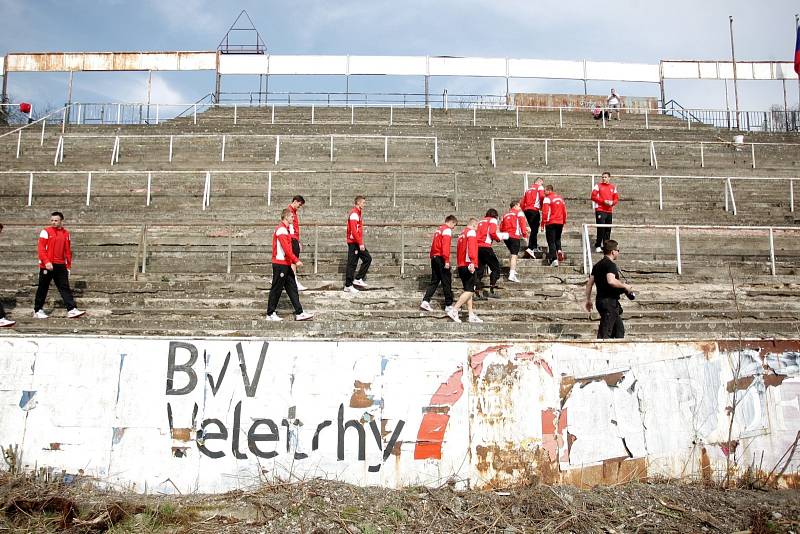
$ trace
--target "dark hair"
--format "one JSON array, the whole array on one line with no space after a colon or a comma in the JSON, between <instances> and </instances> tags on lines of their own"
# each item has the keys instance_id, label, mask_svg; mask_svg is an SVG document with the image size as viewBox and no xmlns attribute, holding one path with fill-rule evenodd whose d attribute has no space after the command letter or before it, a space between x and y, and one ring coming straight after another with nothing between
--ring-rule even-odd
<instances>
[{"instance_id":1,"label":"dark hair","mask_svg":"<svg viewBox=\"0 0 800 534\"><path fill-rule=\"evenodd\" d=\"M359 200L365 200L367 199L363 196L361 195L357 195L354 200L354 204L358 203Z\"/></svg>"},{"instance_id":2,"label":"dark hair","mask_svg":"<svg viewBox=\"0 0 800 534\"><path fill-rule=\"evenodd\" d=\"M281 212L281 220L285 219L288 216L286 215L292 214L292 210L288 208L284 208Z\"/></svg>"},{"instance_id":3,"label":"dark hair","mask_svg":"<svg viewBox=\"0 0 800 534\"><path fill-rule=\"evenodd\" d=\"M304 205L305 203L304 197L301 195L296 195L292 197L292 202L294 202L296 201L301 203L301 205Z\"/></svg>"},{"instance_id":4,"label":"dark hair","mask_svg":"<svg viewBox=\"0 0 800 534\"><path fill-rule=\"evenodd\" d=\"M1 230L5 227L4 226L1 222L0 225L0 231L3 231Z\"/></svg>"},{"instance_id":5,"label":"dark hair","mask_svg":"<svg viewBox=\"0 0 800 534\"><path fill-rule=\"evenodd\" d=\"M488 209L485 215L487 217L497 218L498 217L498 213L495 209L491 208L489 209Z\"/></svg>"},{"instance_id":6,"label":"dark hair","mask_svg":"<svg viewBox=\"0 0 800 534\"><path fill-rule=\"evenodd\" d=\"M57 216L62 220L64 220L64 216L62 212L56 211L55 211L51 213L51 217L53 216Z\"/></svg>"},{"instance_id":7,"label":"dark hair","mask_svg":"<svg viewBox=\"0 0 800 534\"><path fill-rule=\"evenodd\" d=\"M455 215L451 214L452 215L448 215L445 219L445 223L452 222L455 224L457 224L457 218Z\"/></svg>"},{"instance_id":8,"label":"dark hair","mask_svg":"<svg viewBox=\"0 0 800 534\"><path fill-rule=\"evenodd\" d=\"M514 200L510 202L509 207L512 208L515 206L520 204L519 200Z\"/></svg>"},{"instance_id":9,"label":"dark hair","mask_svg":"<svg viewBox=\"0 0 800 534\"><path fill-rule=\"evenodd\" d=\"M553 192L554 190L554 188L552 184L549 184L545 186L545 191L548 192Z\"/></svg>"},{"instance_id":10,"label":"dark hair","mask_svg":"<svg viewBox=\"0 0 800 534\"><path fill-rule=\"evenodd\" d=\"M615 240L610 239L605 241L604 240L602 249L604 254L609 254L611 251L618 250L618 242Z\"/></svg>"},{"instance_id":11,"label":"dark hair","mask_svg":"<svg viewBox=\"0 0 800 534\"><path fill-rule=\"evenodd\" d=\"M604 171L601 175L601 177L605 175L608 175L610 179L611 176L611 173L607 171Z\"/></svg>"},{"instance_id":12,"label":"dark hair","mask_svg":"<svg viewBox=\"0 0 800 534\"><path fill-rule=\"evenodd\" d=\"M538 182L542 182L543 184L544 180L543 177L539 176L534 181L534 183Z\"/></svg>"}]
</instances>

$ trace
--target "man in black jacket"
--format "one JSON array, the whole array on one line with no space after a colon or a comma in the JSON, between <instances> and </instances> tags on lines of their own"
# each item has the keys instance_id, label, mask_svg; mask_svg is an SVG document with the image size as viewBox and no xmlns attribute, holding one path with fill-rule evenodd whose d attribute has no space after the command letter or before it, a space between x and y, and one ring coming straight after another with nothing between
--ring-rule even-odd
<instances>
[{"instance_id":1,"label":"man in black jacket","mask_svg":"<svg viewBox=\"0 0 800 534\"><path fill-rule=\"evenodd\" d=\"M591 297L593 284L597 286L597 293L595 303L596 308L600 315L600 322L597 339L624 338L624 325L622 319L622 308L618 300L623 293L630 297L633 293L633 287L619 280L619 270L615 262L619 255L618 243L614 240L606 240L603 244L604 257L593 266L590 276L586 284L585 294L586 298L584 305L587 312L591 312L592 306Z\"/></svg>"}]
</instances>

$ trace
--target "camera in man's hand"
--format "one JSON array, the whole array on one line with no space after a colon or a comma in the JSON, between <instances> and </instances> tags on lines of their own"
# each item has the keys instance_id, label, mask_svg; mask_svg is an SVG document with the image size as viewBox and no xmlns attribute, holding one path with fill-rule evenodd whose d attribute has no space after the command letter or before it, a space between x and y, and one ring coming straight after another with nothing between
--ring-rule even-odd
<instances>
[{"instance_id":1,"label":"camera in man's hand","mask_svg":"<svg viewBox=\"0 0 800 534\"><path fill-rule=\"evenodd\" d=\"M631 292L626 292L625 294L628 299L632 301L635 300L636 296L636 293L633 291L629 291Z\"/></svg>"}]
</instances>

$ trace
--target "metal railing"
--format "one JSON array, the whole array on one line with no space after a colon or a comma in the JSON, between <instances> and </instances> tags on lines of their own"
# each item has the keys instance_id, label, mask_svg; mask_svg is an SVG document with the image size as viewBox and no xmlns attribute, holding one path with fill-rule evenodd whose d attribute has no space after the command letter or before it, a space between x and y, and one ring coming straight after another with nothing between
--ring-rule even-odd
<instances>
[{"instance_id":1,"label":"metal railing","mask_svg":"<svg viewBox=\"0 0 800 534\"><path fill-rule=\"evenodd\" d=\"M728 232L735 237L741 237L742 232L763 232L768 241L769 251L768 261L771 275L777 276L776 267L774 236L776 232L800 233L800 227L770 226L724 226L702 225L642 225L620 224L606 224L584 223L582 227L582 257L584 274L589 274L592 266L592 255L591 242L588 228L632 229L637 230L661 230L668 231L674 235L676 273L682 276L684 262L682 258L681 237L681 230L695 231L711 231L719 233Z\"/></svg>"},{"instance_id":2,"label":"metal railing","mask_svg":"<svg viewBox=\"0 0 800 534\"><path fill-rule=\"evenodd\" d=\"M492 167L497 167L496 146L498 142L535 143L541 143L543 147L544 164L549 165L549 150L554 143L578 143L587 144L596 149L596 161L598 167L602 166L601 153L601 144L614 145L626 144L631 145L644 145L648 151L649 165L658 170L658 158L656 149L657 145L688 145L697 148L701 163L701 167L705 168L705 153L706 147L722 146L730 148L736 151L741 151L748 145L750 149L751 165L752 170L756 168L756 146L763 147L771 146L782 147L788 147L800 153L800 143L755 142L741 143L718 141L661 140L598 139L580 138L551 138L509 137L491 137L490 142L490 158Z\"/></svg>"},{"instance_id":3,"label":"metal railing","mask_svg":"<svg viewBox=\"0 0 800 534\"><path fill-rule=\"evenodd\" d=\"M66 122L66 118L69 112L70 107L69 105L57 110L56 110L41 118L26 124L20 127L0 135L0 139L11 136L16 133L17 134L16 153L15 159L19 159L21 153L22 141L22 133L27 130L37 127L41 123L41 131L39 137L39 144L43 147L46 126L48 121L61 114L61 119L57 122L61 122L61 130L62 136L65 131Z\"/></svg>"},{"instance_id":4,"label":"metal railing","mask_svg":"<svg viewBox=\"0 0 800 534\"><path fill-rule=\"evenodd\" d=\"M85 206L90 206L93 194L92 185L97 176L140 176L145 180L144 199L144 207L150 207L154 190L159 176L169 175L202 177L202 193L201 210L205 211L211 204L214 174L256 176L264 176L266 206L272 206L274 193L273 178L280 175L312 174L320 176L320 182L327 176L328 186L328 207L333 206L334 193L336 189L335 176L345 174L365 176L374 175L386 180L388 174L391 174L392 191L391 196L393 209L397 207L397 177L405 175L453 178L453 203L457 210L459 202L458 172L416 171L373 171L355 170L349 171L287 170L274 171L261 169L213 171L165 170L99 170L81 171L72 170L66 171L0 171L0 176L20 175L28 177L27 201L26 206L32 208L35 195L35 176L70 175L86 175ZM441 179L436 182L442 184Z\"/></svg>"},{"instance_id":5,"label":"metal railing","mask_svg":"<svg viewBox=\"0 0 800 534\"><path fill-rule=\"evenodd\" d=\"M761 176L720 176L698 175L669 175L615 174L613 178L628 178L646 180L658 180L659 200L659 210L664 210L664 199L663 184L664 180L685 180L695 183L699 180L707 180L718 181L722 183L725 211L731 211L733 215L737 215L736 201L732 185L734 181L788 182L788 201L792 214L795 210L794 193L794 181L798 179L793 177ZM574 173L559 173L535 171L512 171L513 174L522 176L523 193L529 188L530 176L575 177L586 177L590 179L590 188L594 188L598 174Z\"/></svg>"},{"instance_id":6,"label":"metal railing","mask_svg":"<svg viewBox=\"0 0 800 534\"><path fill-rule=\"evenodd\" d=\"M590 108L573 106L518 106L498 99L500 95L446 95L437 103L407 97L420 95L397 93L380 93L385 99L338 99L336 95L370 95L366 93L286 93L286 100L213 103L214 94L207 94L195 102L170 104L156 103L74 103L67 119L67 124L130 125L158 125L167 120L191 117L193 125L201 121L198 115L211 110L224 110L232 122L237 125L238 110L249 108L270 110L271 124L347 124L340 120L314 120L314 111L318 108L338 107L351 109L351 123L394 125L393 116L395 110L408 109L427 109L429 126L433 125L432 114L455 109L472 112L472 119L450 115L442 122L476 126L508 126L507 119L498 120L497 111L506 111L517 128L586 126ZM624 118L619 125L629 129L681 128L690 129L705 126L743 132L798 132L800 112L767 110L740 111L738 124L735 111L718 109L685 108L671 100L669 107L658 108L636 107L618 108ZM373 116L356 121L356 109L387 109L386 120L376 120ZM280 108L309 108L309 113L305 121L294 114L282 121ZM596 118L598 126L609 127L608 114L618 110L604 107ZM479 111L492 113L488 120L484 116L479 120ZM405 100L391 100L392 94ZM297 99L297 95L306 95L310 98ZM218 114L209 120L220 120ZM535 116L535 122L530 122L530 116Z\"/></svg>"},{"instance_id":7,"label":"metal railing","mask_svg":"<svg viewBox=\"0 0 800 534\"><path fill-rule=\"evenodd\" d=\"M169 144L168 155L168 162L172 162L174 153L174 139L203 139L218 138L220 143L220 163L225 161L228 140L236 138L254 139L263 138L275 138L274 164L280 163L281 139L290 141L306 139L329 141L329 156L330 162L335 162L335 139L342 139L379 140L383 141L383 159L386 164L389 160L389 140L413 141L418 140L433 142L432 158L435 166L439 166L439 146L438 137L434 136L373 135L369 134L290 134L286 135L274 134L126 134L113 136L113 144L110 162L112 166L118 162L123 139L168 139ZM54 159L54 165L63 160L64 148L66 141L72 139L112 139L110 135L87 134L67 134L60 136Z\"/></svg>"}]
</instances>

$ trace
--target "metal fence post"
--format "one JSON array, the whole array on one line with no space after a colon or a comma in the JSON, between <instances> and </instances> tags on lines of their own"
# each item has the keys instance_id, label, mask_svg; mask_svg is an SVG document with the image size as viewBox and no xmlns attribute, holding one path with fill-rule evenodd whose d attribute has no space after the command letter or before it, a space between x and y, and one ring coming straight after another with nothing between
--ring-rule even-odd
<instances>
[{"instance_id":1,"label":"metal fence post","mask_svg":"<svg viewBox=\"0 0 800 534\"><path fill-rule=\"evenodd\" d=\"M193 124L197 125L197 105L196 102L193 106Z\"/></svg>"},{"instance_id":2,"label":"metal fence post","mask_svg":"<svg viewBox=\"0 0 800 534\"><path fill-rule=\"evenodd\" d=\"M229 230L227 253L227 268L226 273L231 275L232 253L232 244L234 231L235 227L231 226Z\"/></svg>"},{"instance_id":3,"label":"metal fence post","mask_svg":"<svg viewBox=\"0 0 800 534\"><path fill-rule=\"evenodd\" d=\"M268 171L268 177L267 198L267 202L268 206L271 206L272 188L272 171Z\"/></svg>"},{"instance_id":4,"label":"metal fence post","mask_svg":"<svg viewBox=\"0 0 800 534\"><path fill-rule=\"evenodd\" d=\"M275 125L275 104L272 104L271 109L271 124Z\"/></svg>"},{"instance_id":5,"label":"metal fence post","mask_svg":"<svg viewBox=\"0 0 800 534\"><path fill-rule=\"evenodd\" d=\"M393 106L390 106L389 125L390 126L394 125L393 124Z\"/></svg>"},{"instance_id":6,"label":"metal fence post","mask_svg":"<svg viewBox=\"0 0 800 534\"><path fill-rule=\"evenodd\" d=\"M438 137L435 137L434 140L435 145L434 148L434 158L435 166L438 167L439 163L438 139Z\"/></svg>"},{"instance_id":7,"label":"metal fence post","mask_svg":"<svg viewBox=\"0 0 800 534\"><path fill-rule=\"evenodd\" d=\"M92 183L92 172L89 172L87 178L87 187L86 200L85 205L88 207L90 204L91 189Z\"/></svg>"},{"instance_id":8,"label":"metal fence post","mask_svg":"<svg viewBox=\"0 0 800 534\"><path fill-rule=\"evenodd\" d=\"M221 162L224 162L225 160L226 137L226 136L227 135L222 134L221 153Z\"/></svg>"},{"instance_id":9,"label":"metal fence post","mask_svg":"<svg viewBox=\"0 0 800 534\"><path fill-rule=\"evenodd\" d=\"M732 210L734 216L737 215L737 211L734 194L732 188L732 183L730 178L727 178L727 186L729 191Z\"/></svg>"},{"instance_id":10,"label":"metal fence post","mask_svg":"<svg viewBox=\"0 0 800 534\"><path fill-rule=\"evenodd\" d=\"M332 163L334 160L334 135L330 135L330 162Z\"/></svg>"},{"instance_id":11,"label":"metal fence post","mask_svg":"<svg viewBox=\"0 0 800 534\"><path fill-rule=\"evenodd\" d=\"M236 125L237 125L238 117L238 105L236 104L234 104L234 117L233 124Z\"/></svg>"},{"instance_id":12,"label":"metal fence post","mask_svg":"<svg viewBox=\"0 0 800 534\"><path fill-rule=\"evenodd\" d=\"M31 172L29 175L29 179L28 198L27 205L29 208L32 204L32 198L33 186L34 174Z\"/></svg>"},{"instance_id":13,"label":"metal fence post","mask_svg":"<svg viewBox=\"0 0 800 534\"><path fill-rule=\"evenodd\" d=\"M151 203L151 195L152 177L152 173L148 171L147 180L147 189L146 206L149 207Z\"/></svg>"},{"instance_id":14,"label":"metal fence post","mask_svg":"<svg viewBox=\"0 0 800 534\"><path fill-rule=\"evenodd\" d=\"M397 173L393 171L393 190L392 199L393 207L396 208L396 183Z\"/></svg>"},{"instance_id":15,"label":"metal fence post","mask_svg":"<svg viewBox=\"0 0 800 534\"><path fill-rule=\"evenodd\" d=\"M700 150L701 164L701 168L703 168L705 167L704 160L704 144L702 141L700 144Z\"/></svg>"},{"instance_id":16,"label":"metal fence post","mask_svg":"<svg viewBox=\"0 0 800 534\"><path fill-rule=\"evenodd\" d=\"M156 104L156 114L155 119L156 125L159 125L160 121L160 104Z\"/></svg>"},{"instance_id":17,"label":"metal fence post","mask_svg":"<svg viewBox=\"0 0 800 534\"><path fill-rule=\"evenodd\" d=\"M589 267L590 259L587 259L588 244L588 225L584 223L583 227L582 238L582 245L583 271L584 275L589 273ZM530 231L534 231L533 229Z\"/></svg>"},{"instance_id":18,"label":"metal fence post","mask_svg":"<svg viewBox=\"0 0 800 534\"><path fill-rule=\"evenodd\" d=\"M529 187L529 174L528 172L524 172L523 185L523 196L525 192L526 192Z\"/></svg>"},{"instance_id":19,"label":"metal fence post","mask_svg":"<svg viewBox=\"0 0 800 534\"><path fill-rule=\"evenodd\" d=\"M751 151L752 165L752 169L755 169L756 167L755 150L755 143L751 143Z\"/></svg>"},{"instance_id":20,"label":"metal fence post","mask_svg":"<svg viewBox=\"0 0 800 534\"><path fill-rule=\"evenodd\" d=\"M563 125L563 109L560 105L559 110L559 127L561 128L565 127Z\"/></svg>"},{"instance_id":21,"label":"metal fence post","mask_svg":"<svg viewBox=\"0 0 800 534\"><path fill-rule=\"evenodd\" d=\"M312 125L315 124L315 105L312 104L311 109L311 123Z\"/></svg>"},{"instance_id":22,"label":"metal fence post","mask_svg":"<svg viewBox=\"0 0 800 534\"><path fill-rule=\"evenodd\" d=\"M774 277L776 275L775 254L774 247L773 230L770 226L769 231L769 239L770 253L771 273Z\"/></svg>"},{"instance_id":23,"label":"metal fence post","mask_svg":"<svg viewBox=\"0 0 800 534\"><path fill-rule=\"evenodd\" d=\"M142 257L141 270L142 274L146 274L147 270L147 235L148 225L146 224L142 226Z\"/></svg>"},{"instance_id":24,"label":"metal fence post","mask_svg":"<svg viewBox=\"0 0 800 534\"><path fill-rule=\"evenodd\" d=\"M116 123L118 126L121 122L121 105L119 102L117 105L117 116Z\"/></svg>"},{"instance_id":25,"label":"metal fence post","mask_svg":"<svg viewBox=\"0 0 800 534\"><path fill-rule=\"evenodd\" d=\"M453 171L454 179L454 205L457 212L459 209L459 204L458 181L458 173L457 171Z\"/></svg>"},{"instance_id":26,"label":"metal fence post","mask_svg":"<svg viewBox=\"0 0 800 534\"><path fill-rule=\"evenodd\" d=\"M677 262L677 274L680 275L682 274L681 249L680 240L680 233L679 228L677 225L675 228L676 258Z\"/></svg>"},{"instance_id":27,"label":"metal fence post","mask_svg":"<svg viewBox=\"0 0 800 534\"><path fill-rule=\"evenodd\" d=\"M790 210L792 212L794 212L794 189L793 185L794 181L795 180L791 179L789 181L789 186L790 186L789 190Z\"/></svg>"},{"instance_id":28,"label":"metal fence post","mask_svg":"<svg viewBox=\"0 0 800 534\"><path fill-rule=\"evenodd\" d=\"M43 120L42 121L42 128L40 140L40 146L43 146L44 137L46 124L46 119L45 119Z\"/></svg>"},{"instance_id":29,"label":"metal fence post","mask_svg":"<svg viewBox=\"0 0 800 534\"><path fill-rule=\"evenodd\" d=\"M314 274L318 274L318 261L319 239L319 226L315 225L314 249Z\"/></svg>"},{"instance_id":30,"label":"metal fence post","mask_svg":"<svg viewBox=\"0 0 800 534\"><path fill-rule=\"evenodd\" d=\"M600 152L600 140L597 140L597 163L599 167L601 165Z\"/></svg>"},{"instance_id":31,"label":"metal fence post","mask_svg":"<svg viewBox=\"0 0 800 534\"><path fill-rule=\"evenodd\" d=\"M548 166L548 139L545 139L544 142L544 160L545 166Z\"/></svg>"},{"instance_id":32,"label":"metal fence post","mask_svg":"<svg viewBox=\"0 0 800 534\"><path fill-rule=\"evenodd\" d=\"M280 135L277 135L276 138L275 158L275 162L276 166L279 162L280 158Z\"/></svg>"},{"instance_id":33,"label":"metal fence post","mask_svg":"<svg viewBox=\"0 0 800 534\"><path fill-rule=\"evenodd\" d=\"M16 150L16 159L19 159L21 144L22 129L20 129L18 135L18 140Z\"/></svg>"},{"instance_id":34,"label":"metal fence post","mask_svg":"<svg viewBox=\"0 0 800 534\"><path fill-rule=\"evenodd\" d=\"M496 167L496 163L495 142L495 138L491 138L491 161L492 167Z\"/></svg>"},{"instance_id":35,"label":"metal fence post","mask_svg":"<svg viewBox=\"0 0 800 534\"><path fill-rule=\"evenodd\" d=\"M519 117L519 107L517 106L515 106L515 112L516 110L515 119L515 123L517 128L521 127L520 126Z\"/></svg>"},{"instance_id":36,"label":"metal fence post","mask_svg":"<svg viewBox=\"0 0 800 534\"><path fill-rule=\"evenodd\" d=\"M473 119L472 124L474 128L476 125L476 119L477 105L476 105L474 106L473 107Z\"/></svg>"},{"instance_id":37,"label":"metal fence post","mask_svg":"<svg viewBox=\"0 0 800 534\"><path fill-rule=\"evenodd\" d=\"M645 118L645 128L648 129L649 129L649 123L648 112L648 108L645 108L644 112Z\"/></svg>"},{"instance_id":38,"label":"metal fence post","mask_svg":"<svg viewBox=\"0 0 800 534\"><path fill-rule=\"evenodd\" d=\"M659 210L663 210L663 182L662 177L659 177Z\"/></svg>"},{"instance_id":39,"label":"metal fence post","mask_svg":"<svg viewBox=\"0 0 800 534\"><path fill-rule=\"evenodd\" d=\"M405 239L404 224L401 223L400 229L401 233L401 251L400 272L401 276L405 274L405 269L404 265L405 261Z\"/></svg>"},{"instance_id":40,"label":"metal fence post","mask_svg":"<svg viewBox=\"0 0 800 534\"><path fill-rule=\"evenodd\" d=\"M388 162L388 136L385 136L384 139L384 161L385 163Z\"/></svg>"},{"instance_id":41,"label":"metal fence post","mask_svg":"<svg viewBox=\"0 0 800 534\"><path fill-rule=\"evenodd\" d=\"M173 135L170 135L169 140L169 154L168 161L171 163L173 159Z\"/></svg>"}]
</instances>

